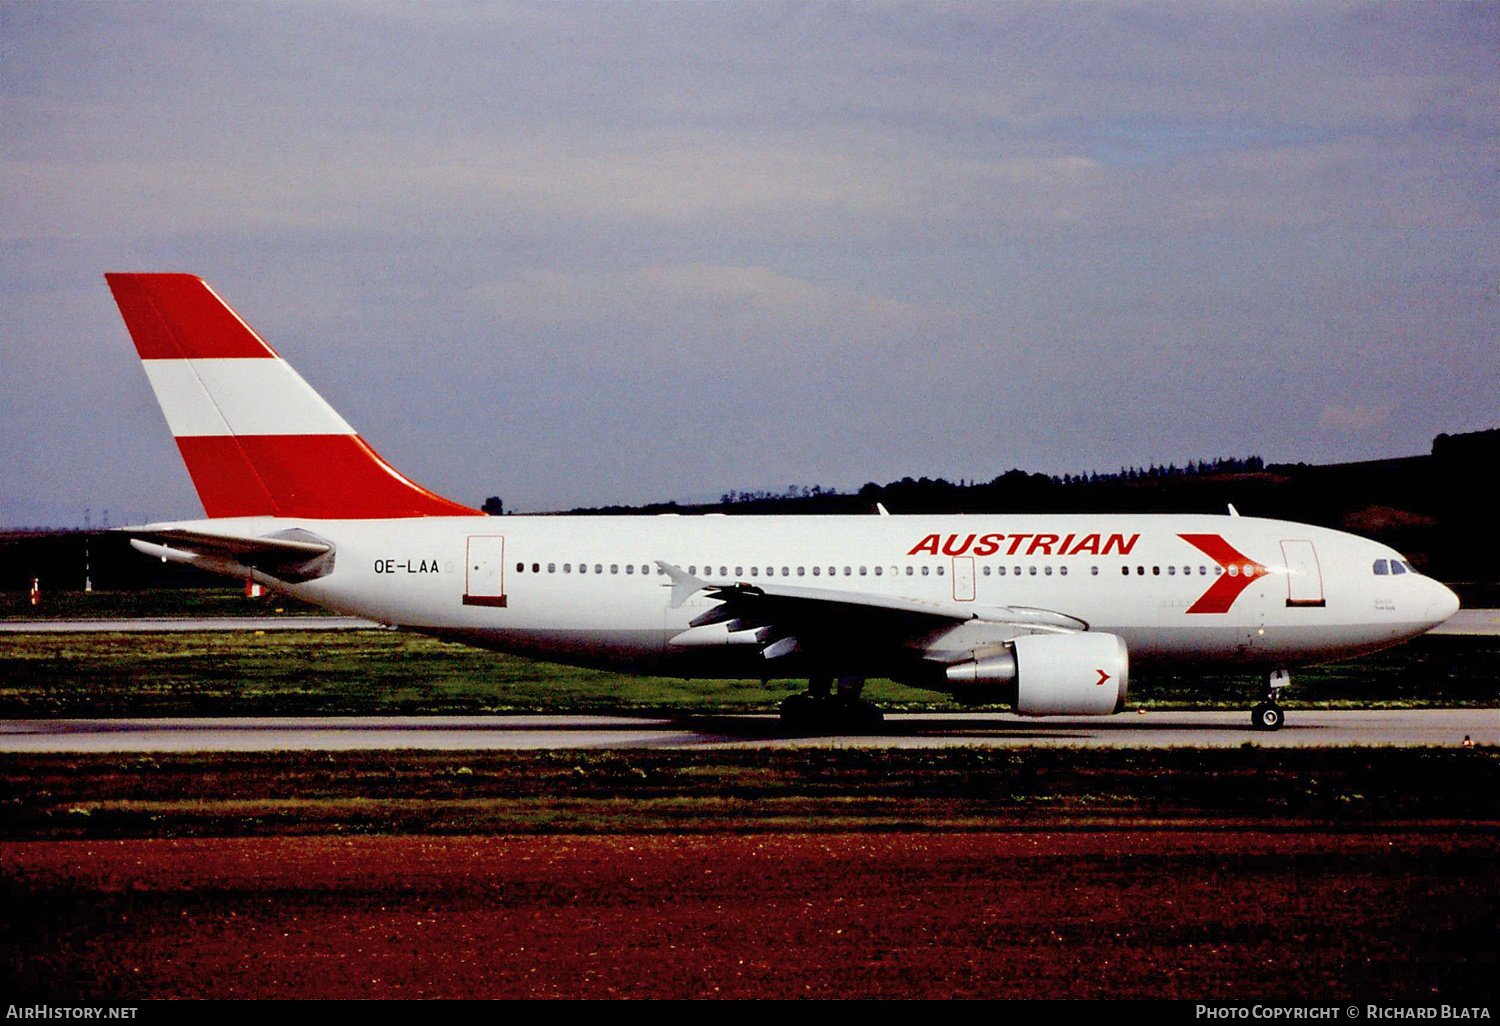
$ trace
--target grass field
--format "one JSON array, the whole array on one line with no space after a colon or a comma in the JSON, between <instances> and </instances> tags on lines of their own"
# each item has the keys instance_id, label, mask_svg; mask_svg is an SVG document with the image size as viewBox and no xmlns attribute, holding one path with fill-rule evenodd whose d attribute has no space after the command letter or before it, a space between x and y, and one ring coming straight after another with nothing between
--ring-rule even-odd
<instances>
[{"instance_id":1,"label":"grass field","mask_svg":"<svg viewBox=\"0 0 1500 1026\"><path fill-rule=\"evenodd\" d=\"M15 634L0 637L0 718L231 715L471 714L538 711L737 711L773 709L782 698L805 685L802 681L710 681L641 677L572 668L491 653L399 631L359 630L330 632L266 632ZM1290 708L1500 706L1500 638L1434 636L1356 661L1300 670L1284 700ZM1244 676L1195 677L1135 673L1129 703L1150 708L1244 708L1250 703L1256 679ZM866 696L888 710L939 710L960 708L944 696L876 679L866 688Z\"/></svg>"},{"instance_id":2,"label":"grass field","mask_svg":"<svg viewBox=\"0 0 1500 1026\"><path fill-rule=\"evenodd\" d=\"M1104 997L1235 998L1300 994L1351 1001L1492 996L1499 945L1493 851L1500 815L1500 749L1262 749L1250 741L1238 749L794 749L438 752L405 751L0 756L0 972L24 995L101 998L520 997ZM771 708L802 681L715 682L626 677L501 656L401 632L376 631L0 635L0 717L487 713L521 711L737 711ZM1431 637L1363 660L1299 672L1289 706L1500 706L1500 638ZM1252 679L1136 675L1132 706L1245 708ZM65 615L233 615L266 610L223 592L158 600L91 599ZM866 694L888 709L955 709L943 696L873 680Z\"/></svg>"},{"instance_id":3,"label":"grass field","mask_svg":"<svg viewBox=\"0 0 1500 1026\"><path fill-rule=\"evenodd\" d=\"M0 592L0 619L13 620L38 619L88 619L130 617L212 617L277 615L329 615L326 610L277 594L254 599L245 598L243 586L235 587L165 588L131 591L45 591L39 604L33 607L27 592Z\"/></svg>"},{"instance_id":4,"label":"grass field","mask_svg":"<svg viewBox=\"0 0 1500 1026\"><path fill-rule=\"evenodd\" d=\"M1261 749L1249 744L1236 750L980 749L897 750L820 748L736 751L389 752L0 756L0 840L310 834L552 834L919 830L963 831L1150 828L1368 829L1417 821L1445 830L1492 831L1500 824L1500 751L1492 749Z\"/></svg>"}]
</instances>

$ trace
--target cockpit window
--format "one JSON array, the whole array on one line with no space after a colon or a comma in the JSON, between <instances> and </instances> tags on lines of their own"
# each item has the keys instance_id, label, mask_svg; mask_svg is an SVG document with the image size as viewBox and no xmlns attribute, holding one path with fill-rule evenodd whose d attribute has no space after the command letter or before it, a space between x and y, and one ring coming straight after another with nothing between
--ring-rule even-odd
<instances>
[{"instance_id":1,"label":"cockpit window","mask_svg":"<svg viewBox=\"0 0 1500 1026\"><path fill-rule=\"evenodd\" d=\"M1396 560L1390 560L1390 571L1392 575L1406 574L1407 570L1402 561Z\"/></svg>"},{"instance_id":2,"label":"cockpit window","mask_svg":"<svg viewBox=\"0 0 1500 1026\"><path fill-rule=\"evenodd\" d=\"M1389 573L1388 566L1388 561L1384 559L1379 559L1374 562L1373 571L1375 575L1386 575Z\"/></svg>"}]
</instances>

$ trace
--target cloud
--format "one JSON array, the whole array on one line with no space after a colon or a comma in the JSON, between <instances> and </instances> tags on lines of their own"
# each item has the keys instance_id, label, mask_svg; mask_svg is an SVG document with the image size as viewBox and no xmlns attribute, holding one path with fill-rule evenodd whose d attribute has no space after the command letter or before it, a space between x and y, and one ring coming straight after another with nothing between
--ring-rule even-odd
<instances>
[{"instance_id":1,"label":"cloud","mask_svg":"<svg viewBox=\"0 0 1500 1026\"><path fill-rule=\"evenodd\" d=\"M1388 421L1391 411L1390 406L1373 406L1362 404L1351 405L1330 405L1323 408L1319 421L1322 426L1339 432L1355 434L1364 433L1380 426Z\"/></svg>"},{"instance_id":2,"label":"cloud","mask_svg":"<svg viewBox=\"0 0 1500 1026\"><path fill-rule=\"evenodd\" d=\"M704 5L30 4L0 0L5 32L0 70L0 349L24 372L0 399L0 479L66 506L105 506L89 490L137 491L139 504L186 487L179 467L120 474L127 460L90 455L102 423L158 430L98 274L117 267L201 272L402 468L439 488L487 474L472 502L503 484L508 506L533 508L813 481L834 485L911 473L982 477L1014 466L1069 471L1255 450L1272 459L1366 458L1425 449L1433 433L1490 424L1500 364L1493 338L1497 185L1500 6L1489 4ZM80 425L70 446L58 441L58 424Z\"/></svg>"}]
</instances>

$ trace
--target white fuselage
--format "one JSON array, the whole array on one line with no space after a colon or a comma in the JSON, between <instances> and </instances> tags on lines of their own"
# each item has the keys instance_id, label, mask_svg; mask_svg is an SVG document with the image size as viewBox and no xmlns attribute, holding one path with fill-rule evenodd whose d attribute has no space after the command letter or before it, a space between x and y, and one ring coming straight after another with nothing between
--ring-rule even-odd
<instances>
[{"instance_id":1,"label":"white fuselage","mask_svg":"<svg viewBox=\"0 0 1500 1026\"><path fill-rule=\"evenodd\" d=\"M310 603L435 635L559 662L692 677L788 677L743 636L689 623L716 603L702 591L674 605L664 562L714 585L778 585L909 599L947 609L1023 608L1054 611L1125 639L1132 664L1275 669L1355 655L1409 640L1452 614L1458 602L1449 589L1411 569L1387 546L1344 533L1287 522L1234 516L982 514L881 516L426 517L389 520L223 518L169 526L257 537L297 527L335 545L333 571L303 583L265 582ZM936 648L964 648L962 624L931 642ZM879 653L883 639L873 633L865 647Z\"/></svg>"}]
</instances>

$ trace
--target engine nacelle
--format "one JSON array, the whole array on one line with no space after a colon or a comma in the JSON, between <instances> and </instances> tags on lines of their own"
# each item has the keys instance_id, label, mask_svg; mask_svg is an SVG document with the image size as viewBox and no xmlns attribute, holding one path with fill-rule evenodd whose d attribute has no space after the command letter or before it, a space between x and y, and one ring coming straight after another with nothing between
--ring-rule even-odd
<instances>
[{"instance_id":1,"label":"engine nacelle","mask_svg":"<svg viewBox=\"0 0 1500 1026\"><path fill-rule=\"evenodd\" d=\"M1124 707L1128 686L1128 653L1124 640L1114 634L1085 632L1073 634L1023 635L1006 644L1005 650L946 667L947 689L959 695L994 689L1002 692L1020 715L1109 715Z\"/></svg>"}]
</instances>

